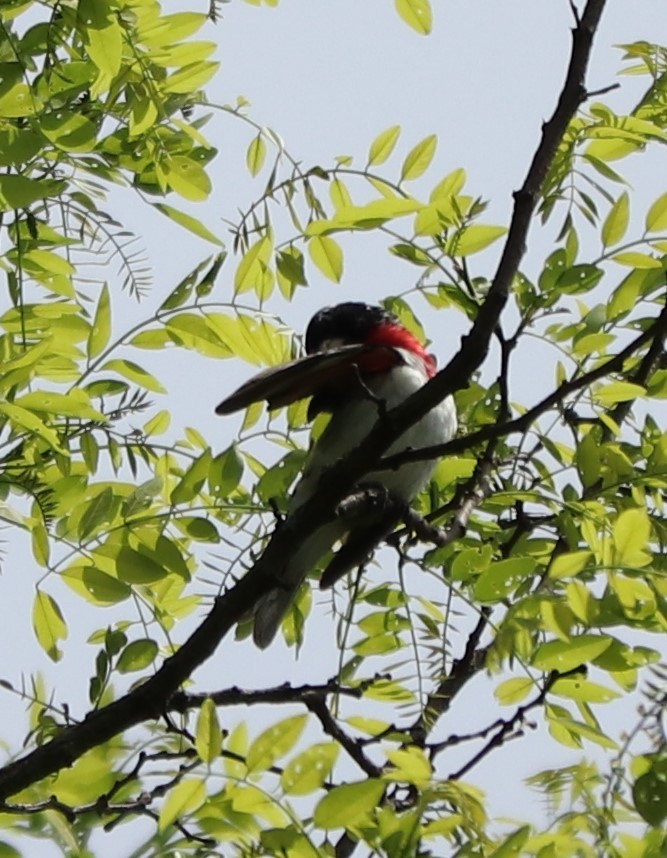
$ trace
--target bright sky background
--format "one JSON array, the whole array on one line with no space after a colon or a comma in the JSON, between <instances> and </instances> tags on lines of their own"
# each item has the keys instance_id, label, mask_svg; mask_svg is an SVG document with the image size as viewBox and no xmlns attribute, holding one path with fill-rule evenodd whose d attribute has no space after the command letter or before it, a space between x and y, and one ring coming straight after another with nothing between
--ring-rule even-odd
<instances>
[{"instance_id":1,"label":"bright sky background","mask_svg":"<svg viewBox=\"0 0 667 858\"><path fill-rule=\"evenodd\" d=\"M507 224L513 190L519 188L538 139L542 122L551 114L563 80L570 44L571 15L568 0L434 0L434 30L430 38L417 35L396 16L391 0L283 0L276 9L258 8L234 0L221 6L222 19L200 36L220 42L221 71L207 90L211 102L234 103L239 94L251 101L250 117L280 134L291 154L305 165L329 166L336 155L350 154L361 168L373 137L392 124L400 124L404 132L393 160L380 169L397 177L402 158L416 142L432 132L440 138L437 156L425 178L409 186L417 198L454 168L466 168L469 192L491 201L483 223ZM33 640L25 640L25 618L31 609L32 591L24 582L36 574L27 549L13 539L0 582L0 600L12 598L13 616L0 630L0 650L15 657L5 659L0 676L14 682L38 668L58 682L57 700L73 700L78 715L84 712L95 650L84 643L90 631L107 621L98 615L76 627L81 606L58 592L73 629L62 665L54 668ZM215 404L255 370L240 364L208 362L180 351L176 354L138 356L170 386L170 400L156 404L172 409L175 426L194 425L225 449L239 424L211 416ZM215 689L234 684L255 688L288 680L322 682L335 673L336 661L329 634L332 628L310 629L299 662L278 641L264 654L228 638L196 678L200 688ZM346 271L342 285L335 286L316 274L291 306L275 300L269 306L300 332L317 307L353 298L372 301L407 290L415 283L416 269L391 257L364 233L344 242ZM152 295L139 307L122 295L113 308L119 332L154 308L196 263L211 252L210 246L175 231L163 219L151 218L129 191L114 197L116 215L141 236L156 276ZM216 117L204 131L221 152L210 168L215 187L209 202L193 208L169 199L169 203L191 211L226 241L224 218L232 219L262 192L267 173L252 181L245 166L245 149L253 134L239 122L225 115ZM517 788L523 777L539 769L565 764L566 749L542 742L539 734L511 744L474 771L469 780L490 791L493 814L540 819L543 810L538 795L526 791L523 806L517 807ZM667 43L667 11L663 0L610 0L595 46L588 82L593 90L611 84L622 54L612 45L639 40ZM667 161L662 150L619 165L637 190L637 223L651 201L667 188ZM431 315L422 300L415 304L442 363L452 354L464 329L458 316ZM488 688L481 697L463 696L447 727L462 732L492 721ZM525 375L516 378L515 399L533 402L540 392L540 364L527 362ZM646 79L623 78L622 89L604 98L620 112L633 106ZM474 273L492 274L500 244L472 262ZM226 301L236 263L229 259L217 285L217 299ZM526 271L544 258L548 233L531 248ZM206 2L168 0L167 9L205 11ZM118 830L99 855L117 855L121 835ZM284 708L268 714L270 721L289 714ZM18 742L24 724L22 717L13 738ZM265 722L250 719L257 733ZM3 695L2 706L15 706ZM552 368L544 384L552 384Z\"/></svg>"}]
</instances>

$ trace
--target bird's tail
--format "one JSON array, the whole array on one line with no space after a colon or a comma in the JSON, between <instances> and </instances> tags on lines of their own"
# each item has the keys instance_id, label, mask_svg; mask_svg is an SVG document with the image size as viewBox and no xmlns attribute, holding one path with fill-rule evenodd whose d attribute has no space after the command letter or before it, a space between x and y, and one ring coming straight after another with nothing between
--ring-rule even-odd
<instances>
[{"instance_id":1,"label":"bird's tail","mask_svg":"<svg viewBox=\"0 0 667 858\"><path fill-rule=\"evenodd\" d=\"M255 609L254 616L253 639L257 647L264 649L268 647L274 638L287 612L295 597L300 584L296 586L273 589L260 599Z\"/></svg>"},{"instance_id":2,"label":"bird's tail","mask_svg":"<svg viewBox=\"0 0 667 858\"><path fill-rule=\"evenodd\" d=\"M253 640L259 648L264 649L272 642L299 588L310 572L316 568L319 562L328 552L337 540L341 538L347 528L340 520L334 520L318 529L305 540L291 558L287 567L275 575L280 583L263 596L258 602L254 610Z\"/></svg>"}]
</instances>

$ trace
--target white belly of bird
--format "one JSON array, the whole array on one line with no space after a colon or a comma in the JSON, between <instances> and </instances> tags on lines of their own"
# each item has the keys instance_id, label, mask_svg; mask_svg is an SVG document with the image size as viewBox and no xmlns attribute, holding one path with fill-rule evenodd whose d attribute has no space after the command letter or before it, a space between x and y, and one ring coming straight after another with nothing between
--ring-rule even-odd
<instances>
[{"instance_id":1,"label":"white belly of bird","mask_svg":"<svg viewBox=\"0 0 667 858\"><path fill-rule=\"evenodd\" d=\"M381 417L380 404L369 397L364 399L356 399L336 410L324 432L317 442L292 498L291 509L295 509L308 501L315 491L322 473L360 444ZM457 426L456 414L452 398L448 398L430 411L395 441L384 455L389 455L409 449L417 449L447 442L454 436ZM374 378L368 385L373 395L384 402L387 410L396 407L425 384L424 372L406 363ZM438 459L407 463L398 470L385 470L365 475L363 481L376 482L385 486L392 494L409 501L424 487L434 469Z\"/></svg>"}]
</instances>

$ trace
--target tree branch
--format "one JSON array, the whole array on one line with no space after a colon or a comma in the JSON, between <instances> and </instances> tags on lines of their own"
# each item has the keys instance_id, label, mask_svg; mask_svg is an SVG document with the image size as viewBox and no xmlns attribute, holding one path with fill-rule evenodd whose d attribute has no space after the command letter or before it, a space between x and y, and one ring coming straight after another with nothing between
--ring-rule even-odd
<instances>
[{"instance_id":1,"label":"tree branch","mask_svg":"<svg viewBox=\"0 0 667 858\"><path fill-rule=\"evenodd\" d=\"M486 606L482 611L475 627L469 635L463 655L454 661L448 674L439 683L435 691L430 694L423 709L418 718L408 731L413 743L423 747L429 734L441 716L449 710L452 701L468 681L483 668L486 655L486 648L477 648L491 610Z\"/></svg>"},{"instance_id":2,"label":"tree branch","mask_svg":"<svg viewBox=\"0 0 667 858\"><path fill-rule=\"evenodd\" d=\"M379 778L382 773L382 769L374 764L363 752L361 744L344 732L338 725L328 709L324 700L320 695L305 699L306 707L318 718L325 733L337 742L370 778Z\"/></svg>"},{"instance_id":3,"label":"tree branch","mask_svg":"<svg viewBox=\"0 0 667 858\"><path fill-rule=\"evenodd\" d=\"M459 780L464 776L496 747L500 746L510 739L517 735L514 731L524 723L526 714L531 710L543 704L550 689L558 677L559 673L553 672L547 679L538 695L530 702L518 708L511 718L501 721L499 729L484 746L483 748L458 770L449 776L449 780Z\"/></svg>"},{"instance_id":4,"label":"tree branch","mask_svg":"<svg viewBox=\"0 0 667 858\"><path fill-rule=\"evenodd\" d=\"M212 699L216 706L249 705L260 703L266 704L301 703L307 704L308 699L317 698L323 699L332 694L359 699L380 677L376 676L353 687L342 685L334 679L330 679L327 683L319 685L309 685L293 686L287 683L271 688L255 690L246 690L235 687L206 694L190 694L181 691L172 696L168 703L169 711L183 713L191 709L200 707L206 699Z\"/></svg>"}]
</instances>

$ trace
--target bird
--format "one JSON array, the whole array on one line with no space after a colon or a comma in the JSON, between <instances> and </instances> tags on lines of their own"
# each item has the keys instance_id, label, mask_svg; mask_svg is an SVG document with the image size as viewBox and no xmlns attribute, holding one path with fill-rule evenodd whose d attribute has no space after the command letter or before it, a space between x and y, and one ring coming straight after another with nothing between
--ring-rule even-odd
<instances>
[{"instance_id":1,"label":"bird","mask_svg":"<svg viewBox=\"0 0 667 858\"><path fill-rule=\"evenodd\" d=\"M325 429L312 446L303 471L289 498L287 518L310 501L324 472L361 443L387 410L394 409L436 374L436 360L413 333L400 322L398 317L382 306L350 301L321 309L311 318L305 333L305 356L257 374L227 397L215 409L218 415L227 415L264 400L272 410L309 397L308 421L323 412L332 415ZM343 543L320 577L320 588L328 588L351 569L363 565L377 544L393 530L401 515L361 515L359 522L332 512L330 520L305 537L284 567L274 572L278 584L259 599L254 611L253 640L258 647L265 650L273 640L302 583L339 541ZM409 428L386 450L388 455L451 441L457 430L457 415L452 397L446 397ZM382 488L392 500L409 504L430 479L438 459L408 462L397 469L366 474L360 484Z\"/></svg>"}]
</instances>

